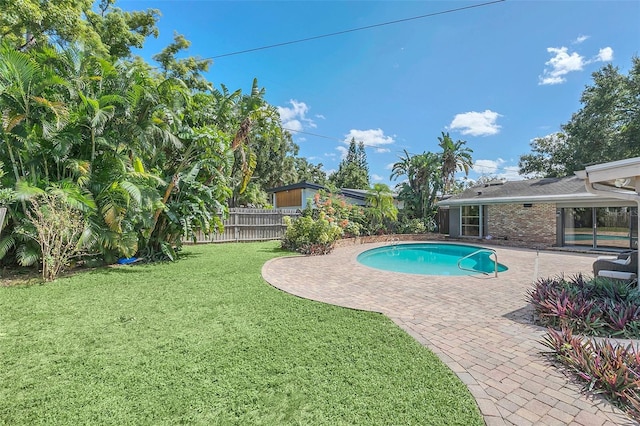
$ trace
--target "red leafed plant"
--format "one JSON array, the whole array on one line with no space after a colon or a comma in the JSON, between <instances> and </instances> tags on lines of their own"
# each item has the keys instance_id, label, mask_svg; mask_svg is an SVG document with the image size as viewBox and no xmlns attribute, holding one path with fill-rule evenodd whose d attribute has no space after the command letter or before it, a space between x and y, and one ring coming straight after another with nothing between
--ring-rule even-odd
<instances>
[{"instance_id":1,"label":"red leafed plant","mask_svg":"<svg viewBox=\"0 0 640 426\"><path fill-rule=\"evenodd\" d=\"M626 346L618 345L606 339L599 342L595 340L574 335L569 328L563 327L560 331L549 328L547 334L541 343L553 350L559 360L569 367L585 384L586 390L604 395L627 411L630 416L640 422L640 355L637 349L630 344Z\"/></svg>"},{"instance_id":2,"label":"red leafed plant","mask_svg":"<svg viewBox=\"0 0 640 426\"><path fill-rule=\"evenodd\" d=\"M606 337L640 338L640 293L634 284L627 283L622 281L599 278L587 279L581 274L567 279L563 277L549 278L539 280L528 294L528 300L534 307L537 322L544 326L555 328L567 327L578 333Z\"/></svg>"}]
</instances>

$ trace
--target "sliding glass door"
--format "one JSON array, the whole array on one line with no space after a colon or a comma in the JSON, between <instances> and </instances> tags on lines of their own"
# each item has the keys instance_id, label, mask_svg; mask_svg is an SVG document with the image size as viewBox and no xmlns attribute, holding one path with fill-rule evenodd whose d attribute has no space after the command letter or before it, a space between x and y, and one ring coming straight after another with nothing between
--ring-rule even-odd
<instances>
[{"instance_id":1,"label":"sliding glass door","mask_svg":"<svg viewBox=\"0 0 640 426\"><path fill-rule=\"evenodd\" d=\"M563 221L564 245L586 246L594 248L637 248L637 208L627 207L583 207L579 208L563 208Z\"/></svg>"},{"instance_id":2,"label":"sliding glass door","mask_svg":"<svg viewBox=\"0 0 640 426\"><path fill-rule=\"evenodd\" d=\"M564 208L564 239L565 245L576 245L594 247L593 218L593 208Z\"/></svg>"},{"instance_id":3,"label":"sliding glass door","mask_svg":"<svg viewBox=\"0 0 640 426\"><path fill-rule=\"evenodd\" d=\"M596 245L602 247L631 248L631 216L630 212L631 208L627 207L601 207L595 208L596 224Z\"/></svg>"}]
</instances>

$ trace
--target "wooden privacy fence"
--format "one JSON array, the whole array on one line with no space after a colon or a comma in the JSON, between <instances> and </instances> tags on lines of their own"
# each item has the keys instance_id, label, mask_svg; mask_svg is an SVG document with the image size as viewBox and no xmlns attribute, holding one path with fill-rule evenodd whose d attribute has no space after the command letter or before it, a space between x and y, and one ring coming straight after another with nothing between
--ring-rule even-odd
<instances>
[{"instance_id":1,"label":"wooden privacy fence","mask_svg":"<svg viewBox=\"0 0 640 426\"><path fill-rule=\"evenodd\" d=\"M284 235L286 229L283 218L287 216L294 218L300 216L300 211L295 209L269 209L231 208L229 211L229 217L223 220L225 230L221 233L215 233L208 236L200 232L196 236L196 243L237 242L259 241L281 239ZM185 241L186 244L193 241Z\"/></svg>"}]
</instances>

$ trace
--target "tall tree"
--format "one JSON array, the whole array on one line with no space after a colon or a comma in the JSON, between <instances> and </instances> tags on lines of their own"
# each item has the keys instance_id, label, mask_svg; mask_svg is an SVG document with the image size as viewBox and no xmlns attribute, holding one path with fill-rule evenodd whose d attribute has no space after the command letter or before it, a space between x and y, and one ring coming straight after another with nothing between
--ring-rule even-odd
<instances>
[{"instance_id":1,"label":"tall tree","mask_svg":"<svg viewBox=\"0 0 640 426\"><path fill-rule=\"evenodd\" d=\"M562 177L571 174L569 164L573 161L569 158L573 155L572 148L568 142L567 135L561 132L557 132L543 137L533 139L530 143L532 153L521 156L519 162L519 174L536 177Z\"/></svg>"},{"instance_id":2,"label":"tall tree","mask_svg":"<svg viewBox=\"0 0 640 426\"><path fill-rule=\"evenodd\" d=\"M350 142L346 157L340 163L337 171L333 173L329 176L329 182L339 188L364 189L369 189L369 182L368 167L366 157L366 153L364 149L364 145L361 141L359 149L354 137Z\"/></svg>"},{"instance_id":3,"label":"tall tree","mask_svg":"<svg viewBox=\"0 0 640 426\"><path fill-rule=\"evenodd\" d=\"M146 38L151 35L157 37L158 31L156 24L159 17L159 11L155 9L140 11L126 12L114 6L116 0L100 0L94 11L93 7L95 0L75 0L53 1L29 0L0 0L0 42L7 43L17 49L23 51L31 48L37 44L42 46L49 42L65 47L78 42L96 54L109 56L116 59L130 56L132 47L141 48Z\"/></svg>"},{"instance_id":4,"label":"tall tree","mask_svg":"<svg viewBox=\"0 0 640 426\"><path fill-rule=\"evenodd\" d=\"M188 49L192 43L182 35L175 32L173 42L171 43L160 52L152 57L156 61L160 64L164 77L167 78L173 77L182 80L190 89L200 91L208 91L212 89L211 83L204 77L203 73L207 72L213 61L210 59L203 59L195 57L177 58L178 54Z\"/></svg>"},{"instance_id":5,"label":"tall tree","mask_svg":"<svg viewBox=\"0 0 640 426\"><path fill-rule=\"evenodd\" d=\"M631 157L640 156L640 58L634 57L632 61L632 67L626 76L620 73L618 68L609 64L592 74L593 84L586 87L581 97L582 108L574 114L569 122L561 126L562 132L533 140L531 145L533 153L520 156L519 168L521 174L532 174L540 176L566 176L591 164L618 160Z\"/></svg>"},{"instance_id":6,"label":"tall tree","mask_svg":"<svg viewBox=\"0 0 640 426\"><path fill-rule=\"evenodd\" d=\"M294 157L294 164L297 177L296 181L300 182L302 181L319 184L324 186L327 182L327 176L323 169L323 164L321 163L315 165L311 163L304 157Z\"/></svg>"},{"instance_id":7,"label":"tall tree","mask_svg":"<svg viewBox=\"0 0 640 426\"><path fill-rule=\"evenodd\" d=\"M364 142L360 141L358 144L356 155L358 167L364 171L366 173L364 173L367 177L368 179L369 174L369 170L364 143Z\"/></svg>"},{"instance_id":8,"label":"tall tree","mask_svg":"<svg viewBox=\"0 0 640 426\"><path fill-rule=\"evenodd\" d=\"M440 155L429 152L425 152L421 154L411 155L405 149L404 156L400 160L393 165L391 179L395 180L401 177L405 176L407 180L397 185L399 192L398 198L404 202L404 208L407 214L411 218L417 218L426 222L432 219L435 213L437 196L443 186Z\"/></svg>"},{"instance_id":9,"label":"tall tree","mask_svg":"<svg viewBox=\"0 0 640 426\"><path fill-rule=\"evenodd\" d=\"M157 38L159 34L156 24L160 16L159 9L148 9L144 11L124 11L119 8L114 7L116 0L100 0L96 13L91 8L83 10L88 22L99 38L98 48L105 51L108 56L114 59L130 57L132 48L142 48L147 37L152 36Z\"/></svg>"},{"instance_id":10,"label":"tall tree","mask_svg":"<svg viewBox=\"0 0 640 426\"><path fill-rule=\"evenodd\" d=\"M439 145L442 150L441 154L442 164L442 176L444 184L444 192L449 194L455 179L455 173L458 171L463 171L467 177L473 162L471 155L473 151L466 145L466 141L459 140L454 142L448 133L442 132L442 136L438 137Z\"/></svg>"},{"instance_id":11,"label":"tall tree","mask_svg":"<svg viewBox=\"0 0 640 426\"><path fill-rule=\"evenodd\" d=\"M8 0L0 0L0 41L8 43L18 50L25 50L38 42L46 43L48 39L58 40L64 42L71 42L85 38L97 38L96 34L83 18L84 11L90 9L93 0L44 1L38 0L26 0L22 1Z\"/></svg>"}]
</instances>

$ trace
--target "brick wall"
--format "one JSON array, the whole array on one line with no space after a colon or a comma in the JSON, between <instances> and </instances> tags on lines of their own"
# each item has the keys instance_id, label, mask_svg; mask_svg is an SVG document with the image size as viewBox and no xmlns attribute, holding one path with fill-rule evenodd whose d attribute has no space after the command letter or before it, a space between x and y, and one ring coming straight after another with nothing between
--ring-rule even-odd
<instances>
[{"instance_id":1,"label":"brick wall","mask_svg":"<svg viewBox=\"0 0 640 426\"><path fill-rule=\"evenodd\" d=\"M487 228L484 235L490 235L497 239L504 239L512 241L520 241L530 243L538 243L550 246L555 245L556 241L556 209L555 204L531 204L530 207L526 207L521 203L517 204L496 204L487 206Z\"/></svg>"}]
</instances>

